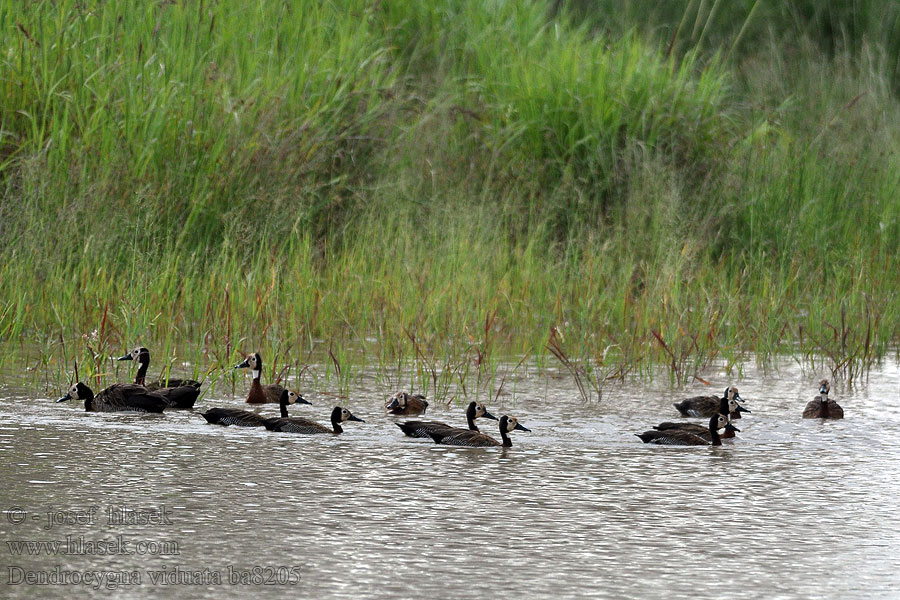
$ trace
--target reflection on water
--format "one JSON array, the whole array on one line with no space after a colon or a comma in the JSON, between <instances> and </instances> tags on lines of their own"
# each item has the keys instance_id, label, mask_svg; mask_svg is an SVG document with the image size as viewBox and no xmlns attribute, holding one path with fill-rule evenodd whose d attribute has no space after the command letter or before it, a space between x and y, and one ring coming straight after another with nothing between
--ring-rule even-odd
<instances>
[{"instance_id":1,"label":"reflection on water","mask_svg":"<svg viewBox=\"0 0 900 600\"><path fill-rule=\"evenodd\" d=\"M0 489L3 583L28 571L138 571L142 587L123 588L138 596L151 592L150 571L193 580L190 596L216 598L259 590L253 582L284 583L278 590L313 597L495 596L498 592L523 597L650 597L662 594L708 598L897 597L900 575L894 567L900 547L900 533L893 523L900 504L898 424L892 416L900 375L894 366L872 373L868 381L850 388L836 381L832 394L846 410L845 421L825 422L800 419L803 406L816 392L817 377L784 366L776 377L748 371L737 384L753 413L740 421L741 435L720 448L680 448L644 446L633 434L678 416L671 402L707 389L669 390L663 381L609 388L601 402L583 404L567 380L518 380L516 396L488 406L495 415L515 414L533 433L514 432L512 450L443 448L425 440L405 438L383 411L383 389L357 390L348 406L367 423L350 423L343 436L303 436L207 425L197 413L173 412L159 416L83 413L76 404L0 392ZM118 539L119 548L31 556L8 542L67 540L74 546ZM5 586L4 596L70 595L72 586ZM308 394L314 404L291 412L327 422L330 399ZM142 509L143 523L111 524L105 511ZM431 407L428 417L463 424L463 407ZM60 512L80 522L48 527L47 512ZM197 406L239 405L238 400L201 400ZM718 388L729 382L721 374L710 373ZM496 436L496 421L481 426ZM196 578L218 574L220 583ZM82 514L96 505L96 517Z\"/></svg>"}]
</instances>

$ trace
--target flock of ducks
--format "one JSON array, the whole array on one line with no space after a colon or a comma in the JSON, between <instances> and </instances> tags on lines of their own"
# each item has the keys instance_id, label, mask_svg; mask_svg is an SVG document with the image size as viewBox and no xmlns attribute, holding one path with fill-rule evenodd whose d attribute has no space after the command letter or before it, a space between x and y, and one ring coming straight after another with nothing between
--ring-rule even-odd
<instances>
[{"instance_id":1,"label":"flock of ducks","mask_svg":"<svg viewBox=\"0 0 900 600\"><path fill-rule=\"evenodd\" d=\"M335 405L330 416L330 427L309 419L289 415L288 407L295 404L311 404L300 394L277 384L261 384L262 358L255 352L233 368L249 368L253 379L245 402L256 409L212 408L201 414L208 423L225 426L264 427L270 431L301 434L342 434L342 424L349 422L365 422L345 408ZM200 393L201 382L188 379L146 382L151 354L147 348L140 347L117 359L135 361L138 365L134 383L112 385L95 394L86 384L79 382L71 386L65 395L56 401L83 400L86 412L136 412L161 413L167 409L192 409ZM684 421L659 423L652 430L636 435L645 443L664 445L704 445L721 446L723 438L732 438L739 430L731 421L750 411L741 405L742 399L736 387L730 386L724 391L723 396L699 396L686 399L673 405L683 417L709 418L708 425ZM531 431L511 416L494 417L481 402L471 401L466 410L467 428L457 427L436 421L410 420L395 423L407 437L430 439L439 444L468 447L512 446L509 434L514 431ZM828 380L821 380L818 396L808 403L803 412L803 418L843 419L843 409L829 396L830 386ZM399 392L386 401L385 409L388 414L396 416L418 416L425 413L428 403L424 395ZM481 432L475 423L480 418L498 421L500 441ZM280 417L264 417L259 412L261 405L279 403Z\"/></svg>"}]
</instances>

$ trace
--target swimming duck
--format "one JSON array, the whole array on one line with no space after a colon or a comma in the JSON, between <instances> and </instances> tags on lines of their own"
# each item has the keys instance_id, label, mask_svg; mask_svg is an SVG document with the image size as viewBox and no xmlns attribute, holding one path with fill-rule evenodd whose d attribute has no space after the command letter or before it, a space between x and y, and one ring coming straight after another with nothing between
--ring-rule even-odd
<instances>
[{"instance_id":1,"label":"swimming duck","mask_svg":"<svg viewBox=\"0 0 900 600\"><path fill-rule=\"evenodd\" d=\"M834 400L829 398L830 385L828 380L824 379L820 383L819 395L807 404L803 412L803 418L819 418L842 419L844 415L843 409Z\"/></svg>"},{"instance_id":2,"label":"swimming duck","mask_svg":"<svg viewBox=\"0 0 900 600\"><path fill-rule=\"evenodd\" d=\"M678 431L692 434L701 437L707 442L712 442L712 436L708 427L699 423L683 423L665 422L653 427L653 429L662 432L671 432ZM735 432L741 431L730 423L727 423L719 437L723 439L735 437Z\"/></svg>"},{"instance_id":3,"label":"swimming duck","mask_svg":"<svg viewBox=\"0 0 900 600\"><path fill-rule=\"evenodd\" d=\"M167 406L167 401L157 392L153 392L142 386L134 384L114 384L102 390L96 394L86 384L79 382L70 387L67 394L56 401L61 402L68 400L84 400L85 410L91 412L137 412L162 413Z\"/></svg>"},{"instance_id":4,"label":"swimming duck","mask_svg":"<svg viewBox=\"0 0 900 600\"><path fill-rule=\"evenodd\" d=\"M395 424L402 430L404 434L410 437L429 438L431 432L454 430L466 431L465 429L453 427L445 423L434 421L408 421ZM466 409L466 416L469 430L477 432L480 431L475 423L476 419L482 417L494 420L498 419L488 412L484 405L479 402L471 401Z\"/></svg>"},{"instance_id":5,"label":"swimming duck","mask_svg":"<svg viewBox=\"0 0 900 600\"><path fill-rule=\"evenodd\" d=\"M331 417L332 429L308 419L296 417L289 418L283 413L281 418L265 419L264 426L271 431L305 434L341 434L343 430L340 424L347 421L366 422L353 415L348 409L337 406L332 410Z\"/></svg>"},{"instance_id":6,"label":"swimming duck","mask_svg":"<svg viewBox=\"0 0 900 600\"><path fill-rule=\"evenodd\" d=\"M712 440L707 426L699 423L679 422L663 422L653 428L660 431L673 430L678 430L685 431L699 435L708 441ZM734 399L729 400L723 397L719 399L720 405L719 404L718 414L724 415L730 419L729 415L736 410L739 405ZM720 438L735 438L735 431L740 431L733 426L731 427L726 427Z\"/></svg>"},{"instance_id":7,"label":"swimming duck","mask_svg":"<svg viewBox=\"0 0 900 600\"><path fill-rule=\"evenodd\" d=\"M224 408L213 408L201 414L209 424L232 425L243 427L256 427L263 426L268 419L260 415L256 412L238 409ZM279 400L281 414L284 418L288 417L287 406L294 403L305 404L311 404L295 392L285 389L282 393Z\"/></svg>"},{"instance_id":8,"label":"swimming duck","mask_svg":"<svg viewBox=\"0 0 900 600\"><path fill-rule=\"evenodd\" d=\"M686 399L673 405L683 416L707 418L716 415L719 407L721 398L714 396L698 396ZM737 403L742 401L743 400L740 396L736 387L732 386L725 389L723 398L727 400L733 400ZM739 404L731 410L730 417L733 419L741 418L740 412L752 412Z\"/></svg>"},{"instance_id":9,"label":"swimming duck","mask_svg":"<svg viewBox=\"0 0 900 600\"><path fill-rule=\"evenodd\" d=\"M151 390L156 390L162 388L173 388L185 386L200 388L201 382L191 379L170 378L165 381L152 381L148 383L145 381L150 361L150 353L148 349L144 347L137 347L127 354L117 359L119 361L135 360L138 364L138 370L136 373L134 383L144 386Z\"/></svg>"},{"instance_id":10,"label":"swimming duck","mask_svg":"<svg viewBox=\"0 0 900 600\"><path fill-rule=\"evenodd\" d=\"M120 361L127 360L134 360L138 362L139 367L135 377L135 384L143 386L152 391L157 391L167 400L167 408L184 409L192 409L199 395L201 383L196 380L171 378L167 380L166 385L159 381L145 383L146 375L150 360L150 354L148 348L138 347L129 353L116 359Z\"/></svg>"},{"instance_id":11,"label":"swimming duck","mask_svg":"<svg viewBox=\"0 0 900 600\"><path fill-rule=\"evenodd\" d=\"M690 432L673 429L659 431L655 430L636 435L645 443L649 443L661 445L704 445L721 446L721 438L717 430L730 427L738 431L728 420L726 416L718 413L710 417L708 429L710 440Z\"/></svg>"},{"instance_id":12,"label":"swimming duck","mask_svg":"<svg viewBox=\"0 0 900 600\"><path fill-rule=\"evenodd\" d=\"M512 444L508 434L515 430L530 432L531 430L521 425L516 418L503 415L499 420L499 426L502 442L498 442L493 438L483 433L476 431L457 429L446 431L433 431L427 433L438 444L469 447L491 447L496 446L511 447Z\"/></svg>"},{"instance_id":13,"label":"swimming duck","mask_svg":"<svg viewBox=\"0 0 900 600\"><path fill-rule=\"evenodd\" d=\"M281 395L286 388L278 384L274 384L260 385L260 378L263 367L262 359L259 353L255 353L247 356L245 360L234 367L235 369L244 368L249 368L253 378L246 402L250 404L276 403L280 402Z\"/></svg>"},{"instance_id":14,"label":"swimming duck","mask_svg":"<svg viewBox=\"0 0 900 600\"><path fill-rule=\"evenodd\" d=\"M414 416L424 414L428 406L425 395L417 394L414 395L406 392L398 392L386 401L385 407L389 414Z\"/></svg>"}]
</instances>

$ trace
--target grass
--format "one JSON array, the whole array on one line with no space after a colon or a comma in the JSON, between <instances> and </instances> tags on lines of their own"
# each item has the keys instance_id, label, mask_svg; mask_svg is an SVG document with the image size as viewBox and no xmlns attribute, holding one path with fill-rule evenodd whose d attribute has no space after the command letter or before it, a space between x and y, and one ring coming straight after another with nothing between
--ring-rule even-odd
<instances>
[{"instance_id":1,"label":"grass","mask_svg":"<svg viewBox=\"0 0 900 600\"><path fill-rule=\"evenodd\" d=\"M137 10L125 2L0 2L0 107L0 340L12 349L0 361L28 363L27 385L54 388L74 376L127 380L108 360L139 343L154 350L154 369L186 370L228 389L240 354L258 349L267 362L267 378L293 377L344 394L363 373L374 370L383 386L409 386L436 395L499 393L523 360L567 369L588 398L601 394L607 379L648 377L664 364L675 381L687 381L716 361L738 370L743 362L791 355L801 364L851 378L898 351L900 215L896 49L873 2L833 3L830 12L800 2L782 11L762 2L660 2L643 20L644 2L625 2L589 13L573 3L396 2L262 3L154 3Z\"/></svg>"}]
</instances>

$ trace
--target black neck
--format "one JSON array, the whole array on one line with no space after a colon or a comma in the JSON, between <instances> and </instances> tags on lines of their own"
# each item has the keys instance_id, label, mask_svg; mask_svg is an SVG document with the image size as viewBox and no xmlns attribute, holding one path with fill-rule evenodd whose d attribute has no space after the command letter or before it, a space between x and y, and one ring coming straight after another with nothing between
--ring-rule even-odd
<instances>
[{"instance_id":1,"label":"black neck","mask_svg":"<svg viewBox=\"0 0 900 600\"><path fill-rule=\"evenodd\" d=\"M501 427L500 430L502 441L502 447L512 447L511 440L507 432L505 427Z\"/></svg>"},{"instance_id":2,"label":"black neck","mask_svg":"<svg viewBox=\"0 0 900 600\"><path fill-rule=\"evenodd\" d=\"M140 362L138 370L135 377L135 383L139 385L145 385L145 379L148 368L149 362Z\"/></svg>"},{"instance_id":3,"label":"black neck","mask_svg":"<svg viewBox=\"0 0 900 600\"><path fill-rule=\"evenodd\" d=\"M711 436L711 445L716 446L720 446L722 445L720 436L718 432L718 416L714 416L710 422L709 428Z\"/></svg>"},{"instance_id":4,"label":"black neck","mask_svg":"<svg viewBox=\"0 0 900 600\"><path fill-rule=\"evenodd\" d=\"M286 400L282 400L280 403L280 409L281 417L284 418L288 418L288 414L287 407L288 404Z\"/></svg>"},{"instance_id":5,"label":"black neck","mask_svg":"<svg viewBox=\"0 0 900 600\"><path fill-rule=\"evenodd\" d=\"M331 417L331 421L333 428L334 434L340 434L344 431L341 426L341 412L339 408L335 408L332 413Z\"/></svg>"},{"instance_id":6,"label":"black neck","mask_svg":"<svg viewBox=\"0 0 900 600\"><path fill-rule=\"evenodd\" d=\"M475 423L475 407L474 403L471 403L466 413L468 426L469 430L478 432L479 430Z\"/></svg>"}]
</instances>

